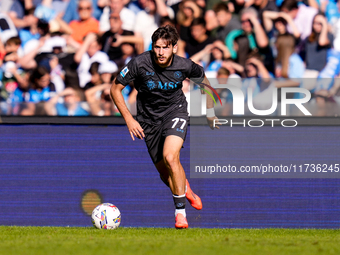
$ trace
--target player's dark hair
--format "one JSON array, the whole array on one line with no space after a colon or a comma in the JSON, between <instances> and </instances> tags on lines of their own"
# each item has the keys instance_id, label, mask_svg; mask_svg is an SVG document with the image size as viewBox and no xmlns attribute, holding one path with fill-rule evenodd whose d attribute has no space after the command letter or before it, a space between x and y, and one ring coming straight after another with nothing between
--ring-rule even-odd
<instances>
[{"instance_id":1,"label":"player's dark hair","mask_svg":"<svg viewBox=\"0 0 340 255\"><path fill-rule=\"evenodd\" d=\"M152 45L154 45L159 39L163 39L167 41L168 44L176 45L179 38L179 35L175 27L168 25L167 25L163 27L160 27L153 33L152 38Z\"/></svg>"}]
</instances>

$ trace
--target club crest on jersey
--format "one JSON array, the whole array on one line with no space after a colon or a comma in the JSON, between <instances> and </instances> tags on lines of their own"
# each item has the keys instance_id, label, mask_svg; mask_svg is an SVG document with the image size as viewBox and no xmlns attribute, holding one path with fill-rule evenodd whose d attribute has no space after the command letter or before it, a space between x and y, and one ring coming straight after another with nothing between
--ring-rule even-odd
<instances>
[{"instance_id":1,"label":"club crest on jersey","mask_svg":"<svg viewBox=\"0 0 340 255\"><path fill-rule=\"evenodd\" d=\"M181 71L177 71L174 73L174 77L177 79L180 79L182 76L182 72Z\"/></svg>"},{"instance_id":2,"label":"club crest on jersey","mask_svg":"<svg viewBox=\"0 0 340 255\"><path fill-rule=\"evenodd\" d=\"M124 78L129 71L128 67L125 67L120 73L120 75Z\"/></svg>"},{"instance_id":3,"label":"club crest on jersey","mask_svg":"<svg viewBox=\"0 0 340 255\"><path fill-rule=\"evenodd\" d=\"M147 80L147 85L149 89L150 90L155 89L157 86L155 82L153 80L149 80L148 82Z\"/></svg>"}]
</instances>

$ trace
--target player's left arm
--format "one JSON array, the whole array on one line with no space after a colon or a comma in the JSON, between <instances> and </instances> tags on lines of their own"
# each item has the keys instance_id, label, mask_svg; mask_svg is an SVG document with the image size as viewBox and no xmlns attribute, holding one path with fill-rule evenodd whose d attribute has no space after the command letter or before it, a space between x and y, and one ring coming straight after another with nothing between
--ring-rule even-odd
<instances>
[{"instance_id":1,"label":"player's left arm","mask_svg":"<svg viewBox=\"0 0 340 255\"><path fill-rule=\"evenodd\" d=\"M219 129L219 125L221 125L220 123L215 120L219 119L215 116L214 105L213 99L210 96L206 96L206 109L207 107L206 113L207 121L209 126L212 130L215 128ZM208 85L208 86L204 86L207 91L211 93L209 94L213 94L212 90L208 87L209 86L211 86L209 81L205 75L203 80L202 83Z\"/></svg>"},{"instance_id":2,"label":"player's left arm","mask_svg":"<svg viewBox=\"0 0 340 255\"><path fill-rule=\"evenodd\" d=\"M191 60L190 59L191 63L188 75L188 77L193 78L193 80L196 84L200 84L201 89L203 85L204 90L208 91L212 96L214 94L210 88L211 86L209 81L205 75L204 70L201 66L195 63ZM215 120L219 119L215 116L214 108L214 104L213 99L209 96L207 96L206 105L207 109L206 114L208 124L211 129L217 128L218 130L220 123Z\"/></svg>"}]
</instances>

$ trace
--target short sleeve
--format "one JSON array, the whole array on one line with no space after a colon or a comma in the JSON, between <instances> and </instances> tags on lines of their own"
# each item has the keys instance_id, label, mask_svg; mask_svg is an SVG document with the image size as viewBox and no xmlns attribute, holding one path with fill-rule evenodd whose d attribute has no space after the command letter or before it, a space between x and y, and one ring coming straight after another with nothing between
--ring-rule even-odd
<instances>
[{"instance_id":1,"label":"short sleeve","mask_svg":"<svg viewBox=\"0 0 340 255\"><path fill-rule=\"evenodd\" d=\"M204 77L204 71L203 67L197 64L192 61L191 60L191 65L190 72L188 74L188 78L195 82L196 83L201 83L203 81Z\"/></svg>"},{"instance_id":2,"label":"short sleeve","mask_svg":"<svg viewBox=\"0 0 340 255\"><path fill-rule=\"evenodd\" d=\"M138 73L138 69L136 61L136 59L134 58L121 70L116 79L118 82L124 86L128 85L131 81L135 80L136 77Z\"/></svg>"}]
</instances>

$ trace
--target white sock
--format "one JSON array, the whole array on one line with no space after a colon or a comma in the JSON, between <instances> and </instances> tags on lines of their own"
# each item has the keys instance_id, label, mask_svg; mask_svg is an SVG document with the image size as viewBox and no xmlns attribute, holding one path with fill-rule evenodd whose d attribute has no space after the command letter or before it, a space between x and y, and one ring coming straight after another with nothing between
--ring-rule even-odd
<instances>
[{"instance_id":1,"label":"white sock","mask_svg":"<svg viewBox=\"0 0 340 255\"><path fill-rule=\"evenodd\" d=\"M180 213L185 217L186 217L186 213L185 209L176 209L175 212L175 218L179 212Z\"/></svg>"}]
</instances>

